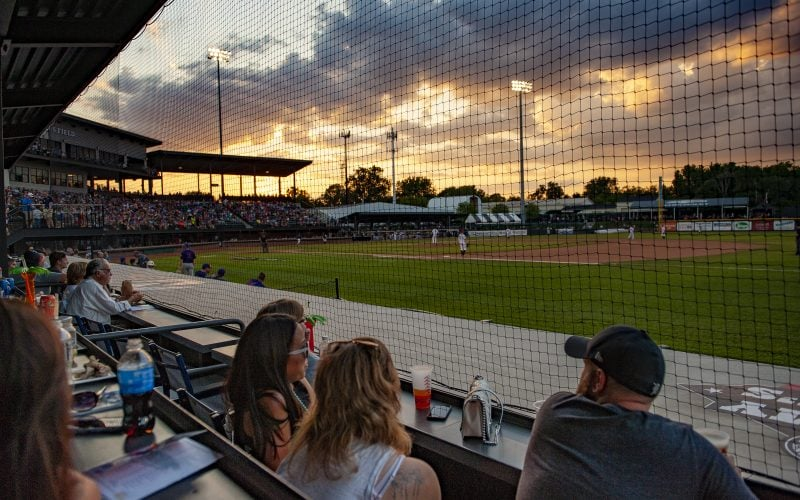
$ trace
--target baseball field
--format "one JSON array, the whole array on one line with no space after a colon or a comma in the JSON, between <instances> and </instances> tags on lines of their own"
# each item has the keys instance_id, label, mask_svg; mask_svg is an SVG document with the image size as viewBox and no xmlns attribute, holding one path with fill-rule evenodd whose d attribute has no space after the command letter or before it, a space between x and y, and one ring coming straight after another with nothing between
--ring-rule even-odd
<instances>
[{"instance_id":1,"label":"baseball field","mask_svg":"<svg viewBox=\"0 0 800 500\"><path fill-rule=\"evenodd\" d=\"M264 271L268 287L334 298L337 279L340 299L398 308L422 310L449 316L565 333L591 334L612 323L634 324L649 331L660 344L679 350L795 367L800 366L800 257L795 256L794 233L773 232L725 233L670 233L664 241L658 235L638 234L633 242L623 234L470 238L467 254L460 256L455 238L440 238L435 246L428 238L355 242L332 240L324 243L320 240L271 242L268 254L261 251L258 241L227 243L222 246L197 246L197 268L205 262L226 270L227 281L244 283ZM177 269L178 250L170 253L148 254L161 271Z\"/></svg>"}]
</instances>

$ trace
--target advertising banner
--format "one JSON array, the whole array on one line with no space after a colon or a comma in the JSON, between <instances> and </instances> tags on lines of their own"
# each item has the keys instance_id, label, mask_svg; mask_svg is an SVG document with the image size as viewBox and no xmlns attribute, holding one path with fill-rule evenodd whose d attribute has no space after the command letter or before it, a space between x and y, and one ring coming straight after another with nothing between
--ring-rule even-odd
<instances>
[{"instance_id":1,"label":"advertising banner","mask_svg":"<svg viewBox=\"0 0 800 500\"><path fill-rule=\"evenodd\" d=\"M678 221L670 220L665 223L667 231L672 232L678 231L677 227L678 223L676 222Z\"/></svg>"},{"instance_id":2,"label":"advertising banner","mask_svg":"<svg viewBox=\"0 0 800 500\"><path fill-rule=\"evenodd\" d=\"M713 222L710 222L702 221L700 222L695 222L694 226L694 230L698 232L711 231L713 230Z\"/></svg>"},{"instance_id":3,"label":"advertising banner","mask_svg":"<svg viewBox=\"0 0 800 500\"><path fill-rule=\"evenodd\" d=\"M773 229L776 231L791 231L795 230L795 221L790 219L785 219L781 220L773 220Z\"/></svg>"},{"instance_id":4,"label":"advertising banner","mask_svg":"<svg viewBox=\"0 0 800 500\"><path fill-rule=\"evenodd\" d=\"M712 224L713 231L732 231L732 222L730 221L713 221Z\"/></svg>"},{"instance_id":5,"label":"advertising banner","mask_svg":"<svg viewBox=\"0 0 800 500\"><path fill-rule=\"evenodd\" d=\"M749 231L753 228L752 227L751 221L734 221L733 224L733 230L736 231Z\"/></svg>"},{"instance_id":6,"label":"advertising banner","mask_svg":"<svg viewBox=\"0 0 800 500\"><path fill-rule=\"evenodd\" d=\"M677 222L676 227L677 231L681 232L688 231L693 231L694 229L694 222Z\"/></svg>"},{"instance_id":7,"label":"advertising banner","mask_svg":"<svg viewBox=\"0 0 800 500\"><path fill-rule=\"evenodd\" d=\"M771 220L753 220L752 223L752 231L770 231L773 229Z\"/></svg>"}]
</instances>

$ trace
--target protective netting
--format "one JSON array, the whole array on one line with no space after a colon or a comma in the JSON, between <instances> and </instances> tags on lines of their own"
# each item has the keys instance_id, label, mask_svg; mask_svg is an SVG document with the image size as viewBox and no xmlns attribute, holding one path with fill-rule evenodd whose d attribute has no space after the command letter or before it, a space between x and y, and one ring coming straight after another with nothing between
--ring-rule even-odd
<instances>
[{"instance_id":1,"label":"protective netting","mask_svg":"<svg viewBox=\"0 0 800 500\"><path fill-rule=\"evenodd\" d=\"M130 249L111 253L127 258L140 246L158 269L136 278L149 299L207 316L250 318L264 302L284 295L301 299L309 312L328 318L318 331L331 339L370 334L387 342L400 369L429 362L439 383L464 391L475 374L483 374L509 404L527 410L556 390L574 390L581 365L562 354L566 334L590 335L611 324L628 323L647 330L665 349L669 376L654 411L696 426L722 428L733 436L732 451L741 467L800 485L800 336L800 170L795 164L800 146L799 58L800 12L795 2L491 1L222 2L175 0L68 110L74 114L163 141L163 150L219 154L233 155L311 160L312 164L281 180L263 171L252 176L164 172L150 196L130 195L148 185L129 180L127 198L99 193L115 228L127 233L96 244ZM181 241L192 241L200 262L225 269L230 288L212 295L190 292L194 279L175 274ZM469 235L465 253L460 252L457 234L463 226ZM265 291L244 285L263 271ZM209 59L209 47L230 51L230 58ZM142 234L161 227L172 231L155 236ZM520 213L520 190L528 203ZM199 191L207 197L178 197Z\"/></svg>"}]
</instances>

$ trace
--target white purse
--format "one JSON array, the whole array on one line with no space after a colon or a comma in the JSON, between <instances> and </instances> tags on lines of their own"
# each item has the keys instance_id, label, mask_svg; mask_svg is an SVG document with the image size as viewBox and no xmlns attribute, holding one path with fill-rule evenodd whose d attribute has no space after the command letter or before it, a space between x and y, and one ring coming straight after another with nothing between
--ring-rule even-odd
<instances>
[{"instance_id":1,"label":"white purse","mask_svg":"<svg viewBox=\"0 0 800 500\"><path fill-rule=\"evenodd\" d=\"M476 375L464 400L461 427L462 438L481 437L485 445L497 445L504 411L502 400L498 395L490 389L487 381L481 375ZM497 423L492 423L492 397L496 400L500 409L500 417Z\"/></svg>"}]
</instances>

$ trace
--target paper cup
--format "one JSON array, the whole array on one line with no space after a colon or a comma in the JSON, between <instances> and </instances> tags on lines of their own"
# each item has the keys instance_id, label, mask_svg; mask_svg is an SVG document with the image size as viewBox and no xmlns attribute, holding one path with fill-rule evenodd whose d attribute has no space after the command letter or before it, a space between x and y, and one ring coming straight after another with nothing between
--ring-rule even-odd
<instances>
[{"instance_id":1,"label":"paper cup","mask_svg":"<svg viewBox=\"0 0 800 500\"><path fill-rule=\"evenodd\" d=\"M431 379L432 367L425 365L411 366L412 383L416 409L419 410L426 410L430 408L431 396Z\"/></svg>"},{"instance_id":2,"label":"paper cup","mask_svg":"<svg viewBox=\"0 0 800 500\"><path fill-rule=\"evenodd\" d=\"M695 431L710 442L722 453L727 455L730 442L730 437L728 433L719 429L707 428L696 428Z\"/></svg>"}]
</instances>

